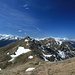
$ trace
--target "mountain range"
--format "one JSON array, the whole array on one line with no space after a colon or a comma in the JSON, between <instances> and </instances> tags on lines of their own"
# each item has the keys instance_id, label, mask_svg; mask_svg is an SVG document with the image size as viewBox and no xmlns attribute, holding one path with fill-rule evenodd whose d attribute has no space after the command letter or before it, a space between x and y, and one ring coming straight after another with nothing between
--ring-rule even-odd
<instances>
[{"instance_id":1,"label":"mountain range","mask_svg":"<svg viewBox=\"0 0 75 75\"><path fill-rule=\"evenodd\" d=\"M11 43L19 40L23 38L22 37L16 36L9 34L10 35L6 34L0 34L0 47L6 46L7 45Z\"/></svg>"},{"instance_id":2,"label":"mountain range","mask_svg":"<svg viewBox=\"0 0 75 75\"><path fill-rule=\"evenodd\" d=\"M14 37L10 37L10 35L8 39L6 38L2 38L1 40L11 40L13 38L15 41L15 38L16 38L16 41L9 44L5 46L0 48L0 75L63 75L63 74L58 73L61 71L59 68L59 66L60 66L64 65L63 66L67 63L65 62L69 63L69 60L71 64L71 59L72 61L75 59L73 59L75 56L75 42L74 40L70 40L65 38L53 38L51 37L38 39L36 38L32 38L28 36L24 38L22 38L16 37L18 38ZM66 74L66 72L67 71L63 70L64 71L64 75L68 75L73 75L75 73L70 74L68 73ZM50 69L48 73L46 69L46 68L49 69L51 65L51 67L53 67L51 71ZM59 69L55 70L57 69L53 70L54 66L54 64L56 69L58 65L58 68ZM57 72L57 73L53 73L53 71ZM71 67L73 66L73 64L71 65L70 63ZM59 70L59 72L56 71ZM74 72L73 69L72 71ZM57 63L57 66L56 65Z\"/></svg>"}]
</instances>

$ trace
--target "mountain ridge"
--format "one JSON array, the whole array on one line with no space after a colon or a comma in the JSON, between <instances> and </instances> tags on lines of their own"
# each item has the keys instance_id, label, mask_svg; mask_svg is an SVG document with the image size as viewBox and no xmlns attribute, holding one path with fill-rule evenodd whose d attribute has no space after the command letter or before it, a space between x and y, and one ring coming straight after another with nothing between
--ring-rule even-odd
<instances>
[{"instance_id":1,"label":"mountain ridge","mask_svg":"<svg viewBox=\"0 0 75 75\"><path fill-rule=\"evenodd\" d=\"M10 39L8 40L13 40L22 39L22 37L14 35L8 34L0 34L0 40L4 40L2 39L6 40Z\"/></svg>"},{"instance_id":2,"label":"mountain ridge","mask_svg":"<svg viewBox=\"0 0 75 75\"><path fill-rule=\"evenodd\" d=\"M47 38L39 40L33 39L35 38L31 38L28 36L24 38L14 42L5 46L0 48L0 65L1 71L4 71L9 69L13 69L17 67L18 68L19 66L23 67L20 69L19 67L20 72L22 68L24 70L23 74L24 73L28 73L29 71L30 69L32 73L32 70L35 70L36 67L45 62L56 62L56 63L60 61L61 61L75 57L75 47L71 44L73 43L69 43L68 41L57 40L53 38ZM18 75L20 74L15 74L14 72L14 75ZM17 70L16 73L18 72Z\"/></svg>"}]
</instances>

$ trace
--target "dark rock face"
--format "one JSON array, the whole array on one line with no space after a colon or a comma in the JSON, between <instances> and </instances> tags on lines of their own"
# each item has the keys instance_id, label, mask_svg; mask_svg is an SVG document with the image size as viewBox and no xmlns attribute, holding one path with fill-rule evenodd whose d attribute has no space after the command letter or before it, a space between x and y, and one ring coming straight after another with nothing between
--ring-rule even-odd
<instances>
[{"instance_id":1,"label":"dark rock face","mask_svg":"<svg viewBox=\"0 0 75 75\"><path fill-rule=\"evenodd\" d=\"M75 47L73 46L74 45L74 41L72 46L72 41L67 42L67 41L62 41L62 40L61 41L57 41L54 38L47 38L43 40L37 41L35 40L36 42L35 45L32 45L33 46L33 48L37 48L37 51L39 53L39 55L41 55L41 56L44 60L47 60L47 61L53 61L54 60L54 61L64 60L72 57L75 57ZM51 56L49 56L50 54ZM62 43L60 44L60 43ZM71 43L70 43L71 42ZM35 47L36 46L36 47ZM36 50L36 49L35 49ZM53 58L53 59L52 59ZM52 59L52 60L51 59Z\"/></svg>"}]
</instances>

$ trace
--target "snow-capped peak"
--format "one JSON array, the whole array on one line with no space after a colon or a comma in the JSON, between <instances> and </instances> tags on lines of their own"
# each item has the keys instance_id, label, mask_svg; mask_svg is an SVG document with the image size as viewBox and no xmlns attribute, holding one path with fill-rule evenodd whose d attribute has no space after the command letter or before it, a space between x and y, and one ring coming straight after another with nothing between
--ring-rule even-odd
<instances>
[{"instance_id":1,"label":"snow-capped peak","mask_svg":"<svg viewBox=\"0 0 75 75\"><path fill-rule=\"evenodd\" d=\"M67 38L63 37L65 38L58 37L54 37L50 36L52 37L48 37L40 38L33 38L38 41L43 40L50 38L56 39L54 40L56 41L62 42L67 41L75 41L75 39L71 39Z\"/></svg>"},{"instance_id":2,"label":"snow-capped peak","mask_svg":"<svg viewBox=\"0 0 75 75\"><path fill-rule=\"evenodd\" d=\"M39 40L37 41L42 40L49 38L53 38L57 40L65 40L63 41L67 40L71 40L67 38L66 38L54 37L50 36L52 37L48 37L40 38L35 38L35 40Z\"/></svg>"},{"instance_id":3,"label":"snow-capped peak","mask_svg":"<svg viewBox=\"0 0 75 75\"><path fill-rule=\"evenodd\" d=\"M38 41L46 39L47 38L33 38Z\"/></svg>"},{"instance_id":4,"label":"snow-capped peak","mask_svg":"<svg viewBox=\"0 0 75 75\"><path fill-rule=\"evenodd\" d=\"M9 34L0 34L0 40L14 40L21 39L23 37L16 36Z\"/></svg>"}]
</instances>

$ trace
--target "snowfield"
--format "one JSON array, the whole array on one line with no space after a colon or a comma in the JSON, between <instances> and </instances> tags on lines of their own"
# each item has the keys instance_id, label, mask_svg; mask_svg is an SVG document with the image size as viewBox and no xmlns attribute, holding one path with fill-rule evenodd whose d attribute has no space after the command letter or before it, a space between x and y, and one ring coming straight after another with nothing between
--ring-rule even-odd
<instances>
[{"instance_id":1,"label":"snowfield","mask_svg":"<svg viewBox=\"0 0 75 75\"><path fill-rule=\"evenodd\" d=\"M9 62L13 61L15 58L24 53L30 52L31 50L30 49L26 49L23 47L19 46L16 52L14 53L17 55L12 54L14 55L9 55L13 58L10 60L9 61Z\"/></svg>"}]
</instances>

